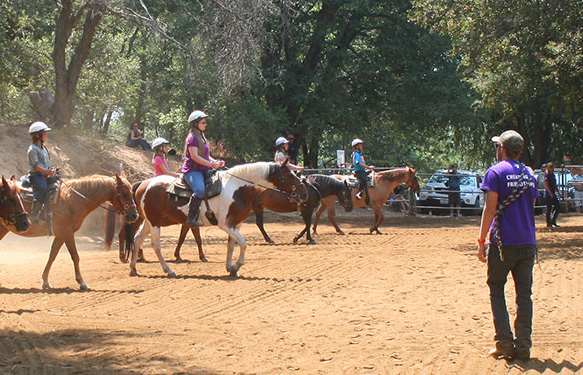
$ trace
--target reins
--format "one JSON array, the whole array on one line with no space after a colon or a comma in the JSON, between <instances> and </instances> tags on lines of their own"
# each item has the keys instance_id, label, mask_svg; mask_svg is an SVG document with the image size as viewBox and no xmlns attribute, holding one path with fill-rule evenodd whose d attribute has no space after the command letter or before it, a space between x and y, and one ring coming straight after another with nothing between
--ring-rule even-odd
<instances>
[{"instance_id":1,"label":"reins","mask_svg":"<svg viewBox=\"0 0 583 375\"><path fill-rule=\"evenodd\" d=\"M231 169L225 166L223 170L220 170L223 172L231 176L251 184L257 186L267 189L279 192L286 195L290 195L290 193L288 193L279 189L263 185L253 181L244 178L236 175L229 172L230 170ZM283 175L280 169L280 177L283 183ZM292 187L295 189L296 187L297 186Z\"/></svg>"},{"instance_id":2,"label":"reins","mask_svg":"<svg viewBox=\"0 0 583 375\"><path fill-rule=\"evenodd\" d=\"M107 211L118 213L121 213L122 211L103 205L105 204L100 204L92 199L87 197L67 183L63 180L61 180L61 183L68 187L68 188L82 198L94 204L98 207L105 209Z\"/></svg>"}]
</instances>

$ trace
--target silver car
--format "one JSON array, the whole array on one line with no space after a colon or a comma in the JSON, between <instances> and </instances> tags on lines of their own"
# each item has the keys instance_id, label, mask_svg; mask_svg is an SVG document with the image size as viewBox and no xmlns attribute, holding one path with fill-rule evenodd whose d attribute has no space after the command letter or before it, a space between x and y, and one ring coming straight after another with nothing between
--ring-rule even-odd
<instances>
[{"instance_id":1,"label":"silver car","mask_svg":"<svg viewBox=\"0 0 583 375\"><path fill-rule=\"evenodd\" d=\"M448 200L448 193L450 189L445 185L448 180L448 169L441 169L434 173L421 188L417 205L418 208L426 212L432 209L428 207L445 207L449 206ZM460 195L462 207L471 207L475 209L475 213L479 213L483 207L484 203L484 193L479 187L483 177L477 171L458 170L458 174L461 175L460 182Z\"/></svg>"}]
</instances>

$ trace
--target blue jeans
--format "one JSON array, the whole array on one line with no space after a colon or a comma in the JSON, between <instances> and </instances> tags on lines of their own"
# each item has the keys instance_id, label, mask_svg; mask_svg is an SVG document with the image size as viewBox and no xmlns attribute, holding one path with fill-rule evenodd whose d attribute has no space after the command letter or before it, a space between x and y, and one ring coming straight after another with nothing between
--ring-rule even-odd
<instances>
[{"instance_id":1,"label":"blue jeans","mask_svg":"<svg viewBox=\"0 0 583 375\"><path fill-rule=\"evenodd\" d=\"M48 185L46 180L46 176L39 174L29 175L29 179L33 187L33 193L34 193L33 197L34 201L44 202L46 196L48 191Z\"/></svg>"},{"instance_id":2,"label":"blue jeans","mask_svg":"<svg viewBox=\"0 0 583 375\"><path fill-rule=\"evenodd\" d=\"M151 150L151 146L150 145L145 139L141 138L140 139L134 140L129 139L126 145L129 147L136 148L140 147L144 150Z\"/></svg>"},{"instance_id":3,"label":"blue jeans","mask_svg":"<svg viewBox=\"0 0 583 375\"><path fill-rule=\"evenodd\" d=\"M201 199L205 198L204 197L205 190L204 173L199 171L194 171L188 173L183 176L185 180L193 191L192 196Z\"/></svg>"},{"instance_id":4,"label":"blue jeans","mask_svg":"<svg viewBox=\"0 0 583 375\"><path fill-rule=\"evenodd\" d=\"M495 339L497 347L508 348L515 347L517 351L528 351L532 344L531 339L532 327L533 305L531 297L533 280L532 273L537 250L536 245L503 246L504 261L500 260L498 246L490 245L488 256L488 272L487 283L490 289L490 298L495 330ZM510 271L514 279L516 299L516 318L514 322L515 336L514 340L510 325L504 291L505 284Z\"/></svg>"}]
</instances>

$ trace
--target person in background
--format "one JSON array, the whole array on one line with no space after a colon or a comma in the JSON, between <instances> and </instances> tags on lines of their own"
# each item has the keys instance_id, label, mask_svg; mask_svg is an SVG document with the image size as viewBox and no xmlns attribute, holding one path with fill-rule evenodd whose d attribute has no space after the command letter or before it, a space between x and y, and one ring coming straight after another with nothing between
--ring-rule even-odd
<instances>
[{"instance_id":1,"label":"person in background","mask_svg":"<svg viewBox=\"0 0 583 375\"><path fill-rule=\"evenodd\" d=\"M554 164L551 162L547 164L547 171L545 174L546 205L546 224L547 228L554 227L559 227L556 221L561 209L559 198L557 198L561 196L557 188L556 179L554 172Z\"/></svg>"},{"instance_id":2,"label":"person in background","mask_svg":"<svg viewBox=\"0 0 583 375\"><path fill-rule=\"evenodd\" d=\"M126 146L134 148L140 147L144 150L151 150L151 146L143 137L143 132L139 128L137 122L133 122L129 129L126 141Z\"/></svg>"},{"instance_id":3,"label":"person in background","mask_svg":"<svg viewBox=\"0 0 583 375\"><path fill-rule=\"evenodd\" d=\"M374 170L374 166L365 164L365 160L363 155L362 155L364 147L362 139L355 138L351 143L354 150L352 154L352 164L356 177L359 181L358 190L354 198L361 200L363 192L366 192L365 201L366 205L370 205L370 199L368 195L367 182L367 177L366 170Z\"/></svg>"},{"instance_id":4,"label":"person in background","mask_svg":"<svg viewBox=\"0 0 583 375\"><path fill-rule=\"evenodd\" d=\"M537 252L534 213L534 202L538 195L536 179L532 170L518 161L523 149L524 143L522 136L517 131L509 130L491 139L495 144L498 163L488 169L480 187L486 194L485 204L481 219L481 224L477 240L479 260L487 264L487 281L490 291L490 300L495 332L496 347L490 351L489 355L497 359L516 359L526 360L530 359L533 307L532 297L533 268ZM516 317L514 323L514 337L510 324L504 289L510 272L514 281L516 300ZM488 249L485 244L489 232Z\"/></svg>"},{"instance_id":5,"label":"person in background","mask_svg":"<svg viewBox=\"0 0 583 375\"><path fill-rule=\"evenodd\" d=\"M225 166L224 160L215 159L210 156L210 149L204 133L207 127L207 115L203 112L199 110L195 110L189 115L188 120L190 127L190 131L185 141L184 164L183 162L182 171L185 180L193 191L189 204L189 209L186 223L189 227L202 226L202 223L198 222L198 216L201 202L204 198L205 190L205 181L204 174L211 169L215 169Z\"/></svg>"},{"instance_id":6,"label":"person in background","mask_svg":"<svg viewBox=\"0 0 583 375\"><path fill-rule=\"evenodd\" d=\"M574 203L576 210L576 212L580 214L582 212L583 202L583 170L578 168L573 175L574 198Z\"/></svg>"},{"instance_id":7,"label":"person in background","mask_svg":"<svg viewBox=\"0 0 583 375\"><path fill-rule=\"evenodd\" d=\"M168 175L179 178L180 174L171 171L168 165L167 156L166 156L169 150L169 143L165 138L159 137L152 142L152 146L154 151L154 155L152 161L154 169L156 176L163 175Z\"/></svg>"},{"instance_id":8,"label":"person in background","mask_svg":"<svg viewBox=\"0 0 583 375\"><path fill-rule=\"evenodd\" d=\"M295 135L291 133L287 136L288 143L288 147L287 152L291 163L295 165L297 165L297 158L299 149L299 145L296 142Z\"/></svg>"},{"instance_id":9,"label":"person in background","mask_svg":"<svg viewBox=\"0 0 583 375\"><path fill-rule=\"evenodd\" d=\"M276 153L275 151L274 161L277 163L283 163L286 159L290 159L287 165L290 169L298 171L303 171L305 167L298 166L292 162L288 154L289 141L284 137L280 137L275 140Z\"/></svg>"},{"instance_id":10,"label":"person in background","mask_svg":"<svg viewBox=\"0 0 583 375\"><path fill-rule=\"evenodd\" d=\"M542 215L546 217L546 213L545 184L545 176L547 168L547 166L544 162L541 166L541 174L537 174L537 188L540 194L537 200L537 206L543 206L542 210Z\"/></svg>"},{"instance_id":11,"label":"person in background","mask_svg":"<svg viewBox=\"0 0 583 375\"><path fill-rule=\"evenodd\" d=\"M41 219L41 214L45 207L45 216L49 221L50 217L50 207L49 200L50 198L48 177L58 175L59 169L51 167L50 156L46 143L48 136L47 132L52 130L44 122L38 121L31 124L29 128L29 133L31 136L31 144L27 150L27 154L29 162L29 178L34 192L31 213L31 222L38 223ZM51 230L48 224L48 229Z\"/></svg>"},{"instance_id":12,"label":"person in background","mask_svg":"<svg viewBox=\"0 0 583 375\"><path fill-rule=\"evenodd\" d=\"M448 194L448 200L450 207L450 216L461 216L460 203L461 205L460 186L461 177L459 173L458 175L457 164L451 164L448 169L448 179L446 185L449 191ZM455 208L457 208L457 212L455 212Z\"/></svg>"}]
</instances>

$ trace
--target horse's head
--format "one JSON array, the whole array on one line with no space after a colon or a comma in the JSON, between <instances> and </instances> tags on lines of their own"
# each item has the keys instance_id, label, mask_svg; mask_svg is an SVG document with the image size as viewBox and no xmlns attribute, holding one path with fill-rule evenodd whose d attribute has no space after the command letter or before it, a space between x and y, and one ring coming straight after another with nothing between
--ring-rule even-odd
<instances>
[{"instance_id":1,"label":"horse's head","mask_svg":"<svg viewBox=\"0 0 583 375\"><path fill-rule=\"evenodd\" d=\"M281 164L275 164L275 168L271 169L268 178L268 180L276 186L280 190L289 194L291 200L298 202L305 202L308 198L308 192L306 187L297 175L291 171L287 164L287 159Z\"/></svg>"},{"instance_id":2,"label":"horse's head","mask_svg":"<svg viewBox=\"0 0 583 375\"><path fill-rule=\"evenodd\" d=\"M115 191L113 200L111 202L117 211L124 214L125 222L130 224L135 222L138 218L138 214L135 202L133 198L132 189L130 184L125 178L121 178L116 172L115 181Z\"/></svg>"},{"instance_id":3,"label":"horse's head","mask_svg":"<svg viewBox=\"0 0 583 375\"><path fill-rule=\"evenodd\" d=\"M408 178L406 182L405 182L412 192L417 193L421 192L420 191L420 187L416 173L415 169L412 167L408 167Z\"/></svg>"},{"instance_id":4,"label":"horse's head","mask_svg":"<svg viewBox=\"0 0 583 375\"><path fill-rule=\"evenodd\" d=\"M352 197L351 193L352 189L348 184L346 180L345 179L342 183L343 185L341 193L337 196L339 201L345 210L347 212L348 212L352 211L353 207Z\"/></svg>"},{"instance_id":5,"label":"horse's head","mask_svg":"<svg viewBox=\"0 0 583 375\"><path fill-rule=\"evenodd\" d=\"M15 178L13 175L10 180L6 180L4 176L2 176L2 186L0 189L0 217L4 220L7 225L14 225L18 232L23 232L29 229L30 225L30 222L28 218L28 214L25 209L17 186L15 182Z\"/></svg>"}]
</instances>

